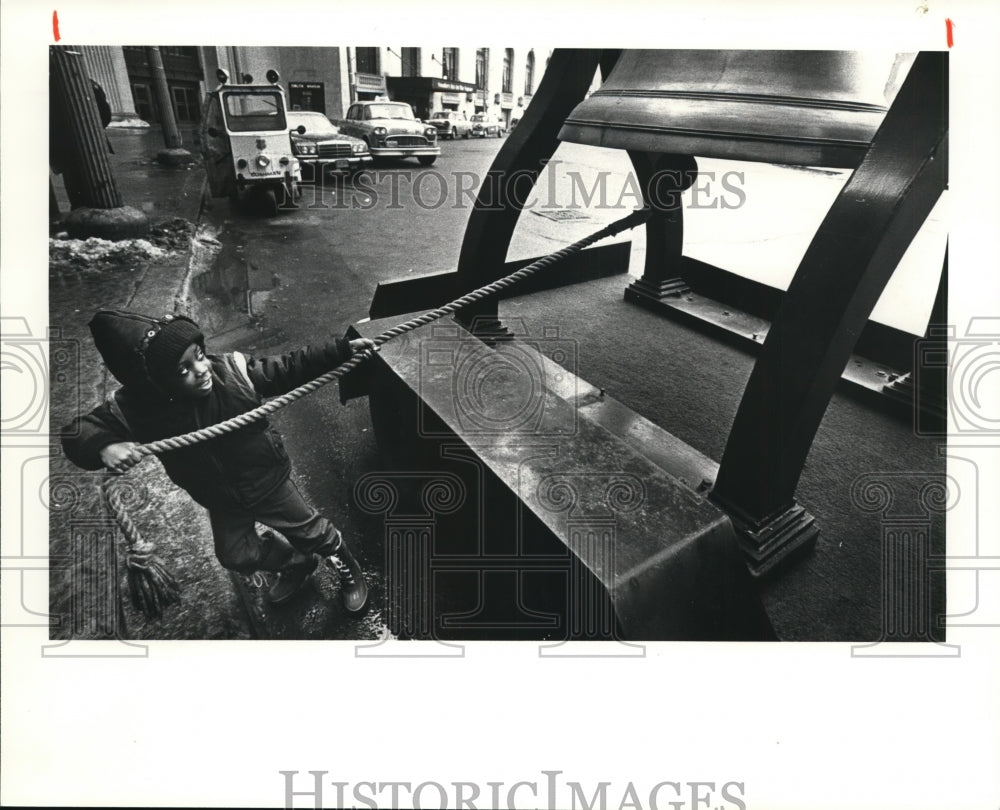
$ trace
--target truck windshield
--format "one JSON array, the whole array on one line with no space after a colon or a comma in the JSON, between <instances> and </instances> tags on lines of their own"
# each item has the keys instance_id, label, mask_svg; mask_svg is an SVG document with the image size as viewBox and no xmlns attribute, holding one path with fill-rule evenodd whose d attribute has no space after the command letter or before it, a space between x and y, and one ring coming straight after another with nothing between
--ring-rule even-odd
<instances>
[{"instance_id":1,"label":"truck windshield","mask_svg":"<svg viewBox=\"0 0 1000 810\"><path fill-rule=\"evenodd\" d=\"M275 131L287 129L286 124L283 99L279 92L244 93L233 92L225 94L225 115L228 128L232 132Z\"/></svg>"}]
</instances>

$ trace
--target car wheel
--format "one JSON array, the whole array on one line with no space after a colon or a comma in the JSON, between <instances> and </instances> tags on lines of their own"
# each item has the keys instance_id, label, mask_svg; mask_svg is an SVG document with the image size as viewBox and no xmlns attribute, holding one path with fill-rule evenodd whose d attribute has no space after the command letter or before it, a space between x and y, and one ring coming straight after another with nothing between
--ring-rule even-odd
<instances>
[{"instance_id":1,"label":"car wheel","mask_svg":"<svg viewBox=\"0 0 1000 810\"><path fill-rule=\"evenodd\" d=\"M451 130L450 129L449 137L451 140L455 140L457 136L456 131L456 130L453 126Z\"/></svg>"},{"instance_id":2,"label":"car wheel","mask_svg":"<svg viewBox=\"0 0 1000 810\"><path fill-rule=\"evenodd\" d=\"M436 159L436 155L425 155L423 156L418 156L418 160L421 165L425 166L429 166L433 164Z\"/></svg>"},{"instance_id":3,"label":"car wheel","mask_svg":"<svg viewBox=\"0 0 1000 810\"><path fill-rule=\"evenodd\" d=\"M466 139L469 139L471 135L471 130L466 130L463 137Z\"/></svg>"}]
</instances>

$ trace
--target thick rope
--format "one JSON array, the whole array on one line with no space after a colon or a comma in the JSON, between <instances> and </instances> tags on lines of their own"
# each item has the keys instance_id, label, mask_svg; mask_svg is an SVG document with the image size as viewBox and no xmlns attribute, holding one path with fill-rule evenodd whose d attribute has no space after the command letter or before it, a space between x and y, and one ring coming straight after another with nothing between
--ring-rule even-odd
<instances>
[{"instance_id":1,"label":"thick rope","mask_svg":"<svg viewBox=\"0 0 1000 810\"><path fill-rule=\"evenodd\" d=\"M107 476L102 487L107 504L117 521L127 542L127 562L128 588L133 604L151 619L160 618L165 607L179 600L179 585L156 555L154 545L142 538L113 484L115 476ZM522 280L595 242L641 224L650 214L649 209L641 209L593 234L500 279L463 296L439 308L389 329L372 341L378 346L496 293ZM235 431L288 405L349 372L374 354L371 349L357 354L336 368L256 408L220 423L185 434L141 445L137 449L144 456L188 446Z\"/></svg>"},{"instance_id":2,"label":"thick rope","mask_svg":"<svg viewBox=\"0 0 1000 810\"><path fill-rule=\"evenodd\" d=\"M645 207L564 248L502 278L465 295L443 306L391 328L372 340L378 347L395 338L426 325L515 284L598 241L639 225L647 220L651 212ZM174 437L159 440L138 446L138 452L147 455L178 449L227 434L244 427L290 404L351 371L375 353L371 349L357 354L334 369L323 374L310 381L251 410L216 424Z\"/></svg>"},{"instance_id":3,"label":"thick rope","mask_svg":"<svg viewBox=\"0 0 1000 810\"><path fill-rule=\"evenodd\" d=\"M155 619L161 616L164 608L178 601L180 597L180 586L155 553L154 543L145 540L131 518L118 492L112 485L116 477L108 476L102 484L102 490L108 507L114 516L127 542L126 560L128 589L133 603L148 618Z\"/></svg>"}]
</instances>

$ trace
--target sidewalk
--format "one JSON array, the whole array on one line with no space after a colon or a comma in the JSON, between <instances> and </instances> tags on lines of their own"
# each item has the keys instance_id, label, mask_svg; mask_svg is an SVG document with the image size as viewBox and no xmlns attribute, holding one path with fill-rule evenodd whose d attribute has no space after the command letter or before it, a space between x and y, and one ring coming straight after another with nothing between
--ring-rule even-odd
<instances>
[{"instance_id":1,"label":"sidewalk","mask_svg":"<svg viewBox=\"0 0 1000 810\"><path fill-rule=\"evenodd\" d=\"M117 539L119 582L106 575L114 530L99 497L104 473L86 473L72 466L55 446L50 466L50 629L52 638L231 639L255 636L235 584L214 557L207 516L167 479L159 463L146 461L117 483L133 518L145 538L154 542L162 559L181 585L181 603L168 608L161 620L151 623L132 607L125 593L117 610L116 588L124 588L124 541ZM204 173L199 161L186 168L164 168L154 161L157 152L164 147L160 130L108 130L114 152L109 159L125 203L146 213L152 229L148 243L121 243L122 252L109 251L107 245L70 244L60 239L50 241L50 325L78 347L77 380L51 381L50 416L53 435L76 415L92 409L117 387L93 346L87 323L98 308L122 308L157 314L178 311L192 259L192 240L200 219ZM70 209L60 177L52 178L63 216ZM197 153L185 131L185 147Z\"/></svg>"},{"instance_id":2,"label":"sidewalk","mask_svg":"<svg viewBox=\"0 0 1000 810\"><path fill-rule=\"evenodd\" d=\"M154 541L158 554L182 587L181 603L168 607L162 618L149 622L126 598L118 600L114 589L124 587L124 540L117 539L119 583L107 577L111 539L118 533L101 502L100 487L105 474L80 472L55 448L50 465L53 507L50 511L50 606L53 638L107 638L110 630L102 620L114 616L111 636L134 639L377 639L383 630L377 608L356 619L345 616L339 602L336 576L321 565L298 597L279 609L267 604L263 596L273 578L258 586L222 568L215 557L207 514L167 478L159 463L147 460L116 483L143 538ZM164 143L159 129L108 131L114 153L109 157L125 204L146 212L151 224L150 239L92 246L59 238L56 226L50 245L50 324L79 346L79 385L53 384L50 419L53 433L80 413L88 412L118 387L93 346L86 323L99 308L122 308L151 314L183 312L197 319L214 351L247 350L262 336L246 314L231 310L195 288L234 259L213 236L224 231L229 204L204 199L205 177L200 160L185 168L165 168L154 160ZM60 178L55 178L56 195L63 215L70 209ZM61 481L73 495L68 504L56 503ZM380 595L377 577L370 571L373 604ZM197 156L197 148L185 131L185 146ZM102 532L89 532L96 520Z\"/></svg>"}]
</instances>

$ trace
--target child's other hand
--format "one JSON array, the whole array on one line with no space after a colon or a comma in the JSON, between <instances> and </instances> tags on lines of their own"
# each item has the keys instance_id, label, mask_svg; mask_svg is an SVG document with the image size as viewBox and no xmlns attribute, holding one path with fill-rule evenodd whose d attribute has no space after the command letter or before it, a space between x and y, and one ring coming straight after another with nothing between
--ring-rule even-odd
<instances>
[{"instance_id":1,"label":"child's other hand","mask_svg":"<svg viewBox=\"0 0 1000 810\"><path fill-rule=\"evenodd\" d=\"M122 442L106 446L100 453L101 460L107 469L117 473L123 473L142 460L143 456L137 450L138 445L131 442Z\"/></svg>"},{"instance_id":2,"label":"child's other hand","mask_svg":"<svg viewBox=\"0 0 1000 810\"><path fill-rule=\"evenodd\" d=\"M360 338L349 342L352 353L355 354L366 350L377 351L377 346L373 340L366 338Z\"/></svg>"}]
</instances>

